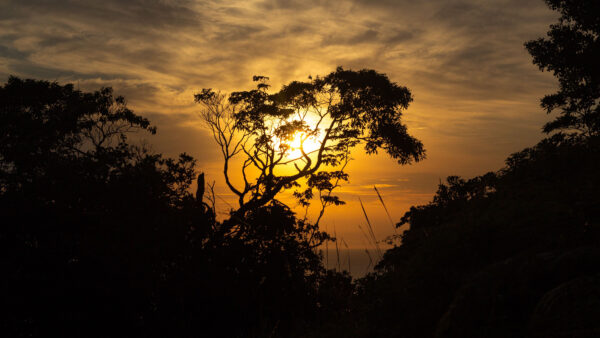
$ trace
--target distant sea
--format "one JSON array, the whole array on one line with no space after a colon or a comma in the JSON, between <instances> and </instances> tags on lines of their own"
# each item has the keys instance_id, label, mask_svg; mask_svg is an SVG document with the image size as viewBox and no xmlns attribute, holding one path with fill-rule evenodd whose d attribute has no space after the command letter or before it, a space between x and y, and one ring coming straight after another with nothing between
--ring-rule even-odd
<instances>
[{"instance_id":1,"label":"distant sea","mask_svg":"<svg viewBox=\"0 0 600 338\"><path fill-rule=\"evenodd\" d=\"M374 266L379 262L379 257L375 249L369 249L369 253L368 255L365 249L353 249L339 248L339 262L338 259L338 254L334 246L333 250L330 245L328 250L322 249L323 253L323 261L328 269L344 270L349 272L353 278L359 278L374 270Z\"/></svg>"}]
</instances>

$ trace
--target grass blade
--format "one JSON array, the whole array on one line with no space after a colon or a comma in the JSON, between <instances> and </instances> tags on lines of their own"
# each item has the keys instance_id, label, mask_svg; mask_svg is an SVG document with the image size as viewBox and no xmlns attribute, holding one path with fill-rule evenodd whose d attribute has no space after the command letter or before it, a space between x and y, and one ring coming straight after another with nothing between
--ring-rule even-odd
<instances>
[{"instance_id":1,"label":"grass blade","mask_svg":"<svg viewBox=\"0 0 600 338\"><path fill-rule=\"evenodd\" d=\"M378 198L382 205L391 224L395 234L397 235L396 227L385 204L383 199L380 193L374 184L374 189L377 194Z\"/></svg>"},{"instance_id":2,"label":"grass blade","mask_svg":"<svg viewBox=\"0 0 600 338\"><path fill-rule=\"evenodd\" d=\"M369 231L375 245L378 254L381 260L382 256L382 253L380 248L373 230L373 228L363 204L359 196L359 201L364 215L368 226Z\"/></svg>"},{"instance_id":3,"label":"grass blade","mask_svg":"<svg viewBox=\"0 0 600 338\"><path fill-rule=\"evenodd\" d=\"M334 225L334 229L335 245L336 249L337 263L338 271L341 271L341 267L339 250L337 234L335 224Z\"/></svg>"},{"instance_id":4,"label":"grass blade","mask_svg":"<svg viewBox=\"0 0 600 338\"><path fill-rule=\"evenodd\" d=\"M342 242L346 248L347 252L348 268L348 272L351 272L350 254L350 251L346 241L343 239L342 238Z\"/></svg>"}]
</instances>

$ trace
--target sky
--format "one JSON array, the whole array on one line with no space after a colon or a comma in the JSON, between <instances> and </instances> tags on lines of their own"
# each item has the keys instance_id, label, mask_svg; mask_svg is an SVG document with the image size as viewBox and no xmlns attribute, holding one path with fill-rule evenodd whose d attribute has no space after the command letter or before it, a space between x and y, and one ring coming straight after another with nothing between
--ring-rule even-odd
<instances>
[{"instance_id":1,"label":"sky","mask_svg":"<svg viewBox=\"0 0 600 338\"><path fill-rule=\"evenodd\" d=\"M227 92L253 89L252 75L268 75L273 89L294 80L306 80L309 75L326 75L339 66L355 70L369 68L387 74L391 80L410 89L415 99L403 115L409 133L423 141L428 159L416 164L401 166L384 155L368 156L359 148L347 169L351 180L338 191L346 205L328 209L321 224L330 232L334 230L352 249L368 246L358 226L367 226L358 198L362 199L378 240L390 235L395 231L379 202L373 186L378 186L395 224L409 207L430 201L440 181L451 175L470 177L501 169L508 155L534 144L542 138L541 125L552 119L538 106L541 97L556 90L557 84L551 74L540 72L523 46L524 42L543 36L559 15L548 9L542 0L341 0L335 1L313 0L206 1L186 0L151 1L145 0L2 0L0 4L0 81L5 82L9 75L75 84L81 90L96 90L103 86L113 87L116 94L125 96L130 108L151 120L158 128L157 136L144 136L144 140L156 151L173 157L184 151L196 157L209 182L216 180L219 212L225 214L231 197L222 181L220 153L198 117L199 108L192 96L205 87Z\"/></svg>"}]
</instances>

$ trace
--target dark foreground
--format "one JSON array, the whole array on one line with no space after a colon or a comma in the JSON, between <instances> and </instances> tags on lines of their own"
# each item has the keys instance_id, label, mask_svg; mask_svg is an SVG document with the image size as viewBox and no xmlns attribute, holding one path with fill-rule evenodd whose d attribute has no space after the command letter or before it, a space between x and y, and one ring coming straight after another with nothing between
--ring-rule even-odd
<instances>
[{"instance_id":1,"label":"dark foreground","mask_svg":"<svg viewBox=\"0 0 600 338\"><path fill-rule=\"evenodd\" d=\"M1 92L8 113L2 113L0 197L2 265L2 332L7 336L113 337L117 336L330 337L591 337L600 334L597 318L600 314L600 149L598 136L558 134L508 158L504 169L467 180L450 176L430 204L411 208L398 225L411 225L401 238L402 244L386 252L375 273L354 281L346 274L326 270L315 247L330 238L314 226L298 219L287 207L276 201L247 213L245 219L217 222L210 207L202 199L203 194L191 195L189 187L195 179L193 159L183 154L178 160L164 158L128 144L122 128L152 129L147 121L123 107L108 91L85 94L52 83L11 79ZM117 131L107 136L94 128ZM93 106L95 114L78 115Z\"/></svg>"}]
</instances>

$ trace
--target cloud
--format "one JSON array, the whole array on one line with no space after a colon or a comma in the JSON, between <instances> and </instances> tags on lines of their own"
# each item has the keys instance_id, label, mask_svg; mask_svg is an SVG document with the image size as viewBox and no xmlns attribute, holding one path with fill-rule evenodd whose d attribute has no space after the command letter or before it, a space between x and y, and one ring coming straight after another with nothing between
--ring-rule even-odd
<instances>
[{"instance_id":1,"label":"cloud","mask_svg":"<svg viewBox=\"0 0 600 338\"><path fill-rule=\"evenodd\" d=\"M58 1L36 0L9 0L5 7L11 10L12 18L22 19L26 17L35 18L42 16L52 17L59 20L63 18L69 21L87 21L105 27L112 26L116 28L123 27L133 27L130 23L134 23L142 30L147 30L151 28L155 30L182 26L197 25L200 14L191 8L196 3L186 0L157 1L147 0L129 0L125 1L113 0L105 0L101 2L90 0L62 0Z\"/></svg>"}]
</instances>

